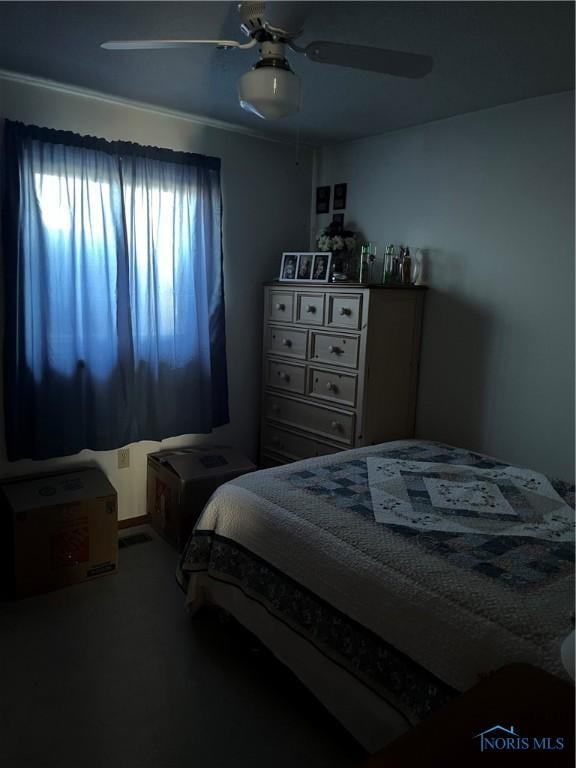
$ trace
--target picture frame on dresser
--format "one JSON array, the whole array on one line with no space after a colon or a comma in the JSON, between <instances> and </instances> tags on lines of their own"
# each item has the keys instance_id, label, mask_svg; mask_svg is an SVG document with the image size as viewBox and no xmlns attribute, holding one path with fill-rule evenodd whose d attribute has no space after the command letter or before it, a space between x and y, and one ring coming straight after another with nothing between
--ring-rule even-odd
<instances>
[{"instance_id":1,"label":"picture frame on dresser","mask_svg":"<svg viewBox=\"0 0 576 768\"><path fill-rule=\"evenodd\" d=\"M300 280L310 280L312 275L312 270L314 254L310 253L301 253L298 258L297 279Z\"/></svg>"},{"instance_id":2,"label":"picture frame on dresser","mask_svg":"<svg viewBox=\"0 0 576 768\"><path fill-rule=\"evenodd\" d=\"M315 283L326 283L329 281L331 269L332 255L330 252L322 252L314 254L311 281Z\"/></svg>"},{"instance_id":3,"label":"picture frame on dresser","mask_svg":"<svg viewBox=\"0 0 576 768\"><path fill-rule=\"evenodd\" d=\"M293 281L297 280L299 254L287 252L282 254L280 273L279 280L285 282Z\"/></svg>"},{"instance_id":4,"label":"picture frame on dresser","mask_svg":"<svg viewBox=\"0 0 576 768\"><path fill-rule=\"evenodd\" d=\"M279 282L294 282L327 283L330 278L332 262L332 252L283 252L282 257L280 271Z\"/></svg>"}]
</instances>

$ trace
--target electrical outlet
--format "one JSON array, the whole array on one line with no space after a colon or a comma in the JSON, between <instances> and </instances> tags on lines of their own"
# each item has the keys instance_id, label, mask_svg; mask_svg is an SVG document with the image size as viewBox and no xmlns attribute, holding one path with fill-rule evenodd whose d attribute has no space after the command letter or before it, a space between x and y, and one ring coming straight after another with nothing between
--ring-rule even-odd
<instances>
[{"instance_id":1,"label":"electrical outlet","mask_svg":"<svg viewBox=\"0 0 576 768\"><path fill-rule=\"evenodd\" d=\"M118 469L127 468L130 466L130 452L128 447L118 449L117 453L118 461Z\"/></svg>"}]
</instances>

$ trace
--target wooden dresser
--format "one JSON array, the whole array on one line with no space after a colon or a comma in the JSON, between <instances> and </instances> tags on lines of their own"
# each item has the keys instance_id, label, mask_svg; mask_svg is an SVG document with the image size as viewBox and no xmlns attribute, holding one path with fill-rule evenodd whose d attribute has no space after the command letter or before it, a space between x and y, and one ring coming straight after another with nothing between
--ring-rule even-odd
<instances>
[{"instance_id":1,"label":"wooden dresser","mask_svg":"<svg viewBox=\"0 0 576 768\"><path fill-rule=\"evenodd\" d=\"M356 447L413 436L423 307L426 288L347 285L274 282L264 286L263 393L260 466L270 466Z\"/></svg>"}]
</instances>

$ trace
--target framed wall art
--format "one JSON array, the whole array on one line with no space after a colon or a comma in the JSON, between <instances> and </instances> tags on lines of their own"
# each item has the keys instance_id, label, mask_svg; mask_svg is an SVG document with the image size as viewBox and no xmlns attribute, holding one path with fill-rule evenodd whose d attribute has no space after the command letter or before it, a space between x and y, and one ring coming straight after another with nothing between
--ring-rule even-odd
<instances>
[{"instance_id":1,"label":"framed wall art","mask_svg":"<svg viewBox=\"0 0 576 768\"><path fill-rule=\"evenodd\" d=\"M334 213L332 217L332 223L334 230L338 233L342 232L344 225L344 214L342 213L335 214Z\"/></svg>"},{"instance_id":2,"label":"framed wall art","mask_svg":"<svg viewBox=\"0 0 576 768\"><path fill-rule=\"evenodd\" d=\"M347 183L343 183L339 184L334 184L334 195L333 210L343 210L346 208L347 188Z\"/></svg>"},{"instance_id":3,"label":"framed wall art","mask_svg":"<svg viewBox=\"0 0 576 768\"><path fill-rule=\"evenodd\" d=\"M316 213L321 214L328 213L330 208L330 200L331 186L321 186L316 188Z\"/></svg>"}]
</instances>

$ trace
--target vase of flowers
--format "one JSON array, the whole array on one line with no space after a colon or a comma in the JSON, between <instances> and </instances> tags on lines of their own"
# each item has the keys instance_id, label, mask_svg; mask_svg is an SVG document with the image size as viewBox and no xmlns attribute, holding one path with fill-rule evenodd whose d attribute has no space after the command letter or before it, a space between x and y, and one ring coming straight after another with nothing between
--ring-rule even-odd
<instances>
[{"instance_id":1,"label":"vase of flowers","mask_svg":"<svg viewBox=\"0 0 576 768\"><path fill-rule=\"evenodd\" d=\"M357 239L355 232L344 227L338 223L333 222L326 227L322 231L317 237L316 244L318 251L333 252L333 269L332 280L339 281L357 279L357 259L356 255Z\"/></svg>"}]
</instances>

